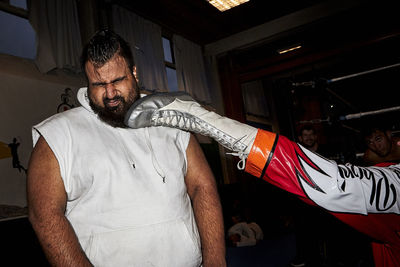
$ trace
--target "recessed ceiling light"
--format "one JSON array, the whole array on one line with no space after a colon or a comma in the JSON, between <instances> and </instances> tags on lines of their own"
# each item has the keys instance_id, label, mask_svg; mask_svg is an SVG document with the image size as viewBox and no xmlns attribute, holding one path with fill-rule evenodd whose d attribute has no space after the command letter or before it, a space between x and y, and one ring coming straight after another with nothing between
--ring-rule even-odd
<instances>
[{"instance_id":1,"label":"recessed ceiling light","mask_svg":"<svg viewBox=\"0 0 400 267\"><path fill-rule=\"evenodd\" d=\"M250 0L205 0L222 12L227 10L244 3L248 2Z\"/></svg>"}]
</instances>

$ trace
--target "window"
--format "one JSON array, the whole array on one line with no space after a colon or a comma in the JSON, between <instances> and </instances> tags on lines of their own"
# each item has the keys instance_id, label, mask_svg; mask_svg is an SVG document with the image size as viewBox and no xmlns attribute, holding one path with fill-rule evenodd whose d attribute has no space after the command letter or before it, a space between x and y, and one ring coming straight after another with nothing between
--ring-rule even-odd
<instances>
[{"instance_id":1,"label":"window","mask_svg":"<svg viewBox=\"0 0 400 267\"><path fill-rule=\"evenodd\" d=\"M0 25L7 25L7 27L0 27L0 53L8 54L25 58L34 59L36 54L35 33L28 20L28 13L26 0L0 0Z\"/></svg>"},{"instance_id":2,"label":"window","mask_svg":"<svg viewBox=\"0 0 400 267\"><path fill-rule=\"evenodd\" d=\"M171 43L172 43L171 40L165 37L162 37L163 48L164 52L164 58L166 69L167 79L168 83L169 91L178 91L178 88L176 70L174 56Z\"/></svg>"}]
</instances>

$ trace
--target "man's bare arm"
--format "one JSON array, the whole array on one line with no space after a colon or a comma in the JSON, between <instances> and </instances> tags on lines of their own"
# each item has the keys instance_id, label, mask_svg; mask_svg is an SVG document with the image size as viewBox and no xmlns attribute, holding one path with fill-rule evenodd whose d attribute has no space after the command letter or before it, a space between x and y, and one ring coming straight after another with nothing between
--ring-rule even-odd
<instances>
[{"instance_id":1,"label":"man's bare arm","mask_svg":"<svg viewBox=\"0 0 400 267\"><path fill-rule=\"evenodd\" d=\"M226 266L225 257L225 248L224 231L222 211L215 180L213 175L202 151L194 136L192 134L187 151L188 167L187 174L185 179L188 193L192 201L194 211L201 239L203 259L203 267L209 267L211 266L220 267Z\"/></svg>"},{"instance_id":2,"label":"man's bare arm","mask_svg":"<svg viewBox=\"0 0 400 267\"><path fill-rule=\"evenodd\" d=\"M377 164L379 162L379 158L377 154L372 151L368 149L367 149L364 154L363 159L365 165L369 166Z\"/></svg>"},{"instance_id":3,"label":"man's bare arm","mask_svg":"<svg viewBox=\"0 0 400 267\"><path fill-rule=\"evenodd\" d=\"M60 172L58 162L44 138L40 137L32 153L28 168L27 185L27 195L28 201L29 219L37 235L46 256L52 266L92 266L82 249L79 243L76 235L71 225L64 215L66 206L66 194Z\"/></svg>"}]
</instances>

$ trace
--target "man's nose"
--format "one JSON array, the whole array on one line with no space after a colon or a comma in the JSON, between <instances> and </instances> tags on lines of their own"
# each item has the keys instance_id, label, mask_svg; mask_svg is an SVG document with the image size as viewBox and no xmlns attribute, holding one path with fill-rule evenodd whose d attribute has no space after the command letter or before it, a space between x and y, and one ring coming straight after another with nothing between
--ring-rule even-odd
<instances>
[{"instance_id":1,"label":"man's nose","mask_svg":"<svg viewBox=\"0 0 400 267\"><path fill-rule=\"evenodd\" d=\"M375 142L373 142L372 141L371 146L374 150L376 150L380 147L379 143Z\"/></svg>"},{"instance_id":2,"label":"man's nose","mask_svg":"<svg viewBox=\"0 0 400 267\"><path fill-rule=\"evenodd\" d=\"M108 83L105 85L106 97L110 99L111 99L115 97L117 93L117 91L114 84L112 83Z\"/></svg>"}]
</instances>

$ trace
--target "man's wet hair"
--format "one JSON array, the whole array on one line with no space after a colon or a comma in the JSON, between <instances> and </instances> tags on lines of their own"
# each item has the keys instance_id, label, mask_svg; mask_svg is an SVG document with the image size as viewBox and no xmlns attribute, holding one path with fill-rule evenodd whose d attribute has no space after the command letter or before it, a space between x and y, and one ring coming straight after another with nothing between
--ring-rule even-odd
<instances>
[{"instance_id":1,"label":"man's wet hair","mask_svg":"<svg viewBox=\"0 0 400 267\"><path fill-rule=\"evenodd\" d=\"M376 132L376 131L380 131L386 134L386 130L387 131L391 129L389 125L382 120L374 119L365 119L367 120L362 120L361 134L362 138L366 138L372 136L372 134Z\"/></svg>"},{"instance_id":2,"label":"man's wet hair","mask_svg":"<svg viewBox=\"0 0 400 267\"><path fill-rule=\"evenodd\" d=\"M103 29L98 31L93 35L89 41L84 47L82 51L81 58L81 67L83 72L85 73L85 66L88 61L92 62L94 66L98 68L102 66L110 60L116 53L125 59L129 68L129 69L133 69L134 63L132 52L128 43L120 36L111 30L107 29Z\"/></svg>"}]
</instances>

